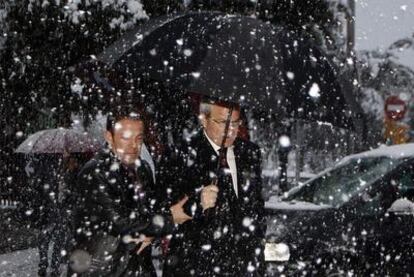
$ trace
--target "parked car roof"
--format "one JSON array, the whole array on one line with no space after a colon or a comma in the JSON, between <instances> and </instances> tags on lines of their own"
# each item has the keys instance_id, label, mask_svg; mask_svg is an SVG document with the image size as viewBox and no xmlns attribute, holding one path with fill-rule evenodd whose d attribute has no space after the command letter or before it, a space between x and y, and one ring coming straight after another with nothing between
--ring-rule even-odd
<instances>
[{"instance_id":1,"label":"parked car roof","mask_svg":"<svg viewBox=\"0 0 414 277\"><path fill-rule=\"evenodd\" d=\"M298 191L302 187L306 185L330 171L349 162L351 160L369 158L384 157L397 160L405 158L414 158L414 143L407 143L409 144L391 145L393 146L382 145L376 149L370 150L355 154L350 155L343 158L333 166L326 169L322 171L317 174L312 178L308 180L304 183L298 186L294 187L287 192L283 198L287 197ZM274 198L269 200L266 204L266 208L273 208L273 205L269 204L277 199Z\"/></svg>"},{"instance_id":2,"label":"parked car roof","mask_svg":"<svg viewBox=\"0 0 414 277\"><path fill-rule=\"evenodd\" d=\"M409 143L407 144L394 145L390 146L382 145L378 148L344 157L340 162L340 163L345 162L350 159L362 158L373 157L388 157L394 159L396 159L414 157L414 143Z\"/></svg>"}]
</instances>

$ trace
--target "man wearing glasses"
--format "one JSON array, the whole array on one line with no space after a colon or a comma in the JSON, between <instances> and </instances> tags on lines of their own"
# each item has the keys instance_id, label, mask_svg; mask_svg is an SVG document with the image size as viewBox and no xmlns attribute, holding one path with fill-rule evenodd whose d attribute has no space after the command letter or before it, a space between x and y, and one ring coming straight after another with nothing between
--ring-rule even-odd
<instances>
[{"instance_id":1,"label":"man wearing glasses","mask_svg":"<svg viewBox=\"0 0 414 277\"><path fill-rule=\"evenodd\" d=\"M263 215L264 211L264 202L261 196L261 167L260 149L254 144L237 137L238 129L241 124L240 115L240 107L236 104L206 100L200 104L200 113L199 118L203 129L181 149L174 152L179 153L173 164L181 165L170 170L168 177L163 179L168 181L168 188L178 200L185 195L190 197L184 208L194 218L179 226L171 240L169 253L164 268L163 276L264 276L264 260L263 256L265 227ZM226 123L229 119L230 121L226 133Z\"/></svg>"}]
</instances>

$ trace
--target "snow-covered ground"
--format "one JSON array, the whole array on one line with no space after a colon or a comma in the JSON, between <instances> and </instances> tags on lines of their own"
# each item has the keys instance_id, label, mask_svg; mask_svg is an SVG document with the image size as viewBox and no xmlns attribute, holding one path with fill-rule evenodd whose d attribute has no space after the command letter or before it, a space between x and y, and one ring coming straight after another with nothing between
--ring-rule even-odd
<instances>
[{"instance_id":1,"label":"snow-covered ground","mask_svg":"<svg viewBox=\"0 0 414 277\"><path fill-rule=\"evenodd\" d=\"M0 277L37 277L37 268L39 260L38 252L36 248L29 248L31 249L22 250L0 255ZM157 271L157 275L160 276L162 275L161 266L158 260L156 258L154 261L154 265ZM66 276L66 266L62 265L62 272L61 276ZM153 255L158 255L161 253L153 248Z\"/></svg>"},{"instance_id":2,"label":"snow-covered ground","mask_svg":"<svg viewBox=\"0 0 414 277\"><path fill-rule=\"evenodd\" d=\"M33 277L37 276L37 268L39 256L38 255L37 249L33 248L0 255L0 277L14 277L33 276Z\"/></svg>"}]
</instances>

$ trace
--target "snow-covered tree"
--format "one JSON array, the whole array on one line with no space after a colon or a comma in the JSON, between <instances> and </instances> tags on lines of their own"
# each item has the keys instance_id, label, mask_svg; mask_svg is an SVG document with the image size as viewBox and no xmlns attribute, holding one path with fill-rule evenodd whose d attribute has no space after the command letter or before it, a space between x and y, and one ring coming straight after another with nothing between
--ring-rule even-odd
<instances>
[{"instance_id":1,"label":"snow-covered tree","mask_svg":"<svg viewBox=\"0 0 414 277\"><path fill-rule=\"evenodd\" d=\"M0 163L2 167L9 167L12 163L13 152L16 146L29 134L40 129L51 127L66 126L71 125L71 114L80 110L82 100L79 95L71 92L71 86L73 79L73 66L98 54L106 47L113 42L129 29L153 16L175 11L180 5L180 1L165 0L159 1L143 0L9 0L0 0L0 24L1 28L0 51L0 74L1 84L0 103L0 127L1 131L0 140ZM9 169L0 168L1 176L9 176Z\"/></svg>"},{"instance_id":2,"label":"snow-covered tree","mask_svg":"<svg viewBox=\"0 0 414 277\"><path fill-rule=\"evenodd\" d=\"M409 110L405 120L412 125L413 122L409 122L414 110L411 103L414 96L414 61L413 57L414 41L413 37L408 37L398 40L393 43L385 50L373 50L369 51L365 50L358 53L358 69L361 88L362 105L366 114L372 123L370 126L371 132L371 142L374 143L381 139L380 133L383 126L384 114L384 103L386 98L392 95L398 96L409 104Z\"/></svg>"}]
</instances>

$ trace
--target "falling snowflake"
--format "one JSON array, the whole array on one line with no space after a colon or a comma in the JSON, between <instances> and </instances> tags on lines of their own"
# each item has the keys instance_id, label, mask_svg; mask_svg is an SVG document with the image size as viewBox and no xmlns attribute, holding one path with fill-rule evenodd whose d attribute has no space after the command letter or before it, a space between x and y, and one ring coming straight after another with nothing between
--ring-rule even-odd
<instances>
[{"instance_id":1,"label":"falling snowflake","mask_svg":"<svg viewBox=\"0 0 414 277\"><path fill-rule=\"evenodd\" d=\"M309 91L309 95L314 98L319 98L321 96L320 93L320 89L318 84L317 83L313 83Z\"/></svg>"}]
</instances>

